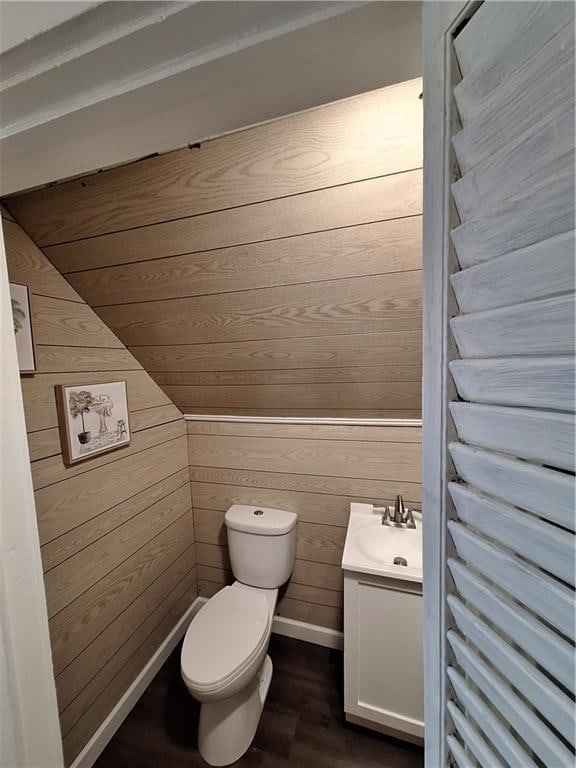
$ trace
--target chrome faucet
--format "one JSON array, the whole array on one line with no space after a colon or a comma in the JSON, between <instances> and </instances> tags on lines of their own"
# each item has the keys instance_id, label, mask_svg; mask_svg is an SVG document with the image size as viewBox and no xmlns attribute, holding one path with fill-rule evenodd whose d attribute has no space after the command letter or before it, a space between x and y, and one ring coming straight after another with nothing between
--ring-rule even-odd
<instances>
[{"instance_id":1,"label":"chrome faucet","mask_svg":"<svg viewBox=\"0 0 576 768\"><path fill-rule=\"evenodd\" d=\"M389 523L396 526L406 525L407 528L415 529L416 526L413 515L413 510L409 508L406 510L402 496L398 495L395 501L394 508L389 506L383 507L373 507L375 512L382 513L381 518L381 524L385 525Z\"/></svg>"},{"instance_id":2,"label":"chrome faucet","mask_svg":"<svg viewBox=\"0 0 576 768\"><path fill-rule=\"evenodd\" d=\"M397 495L395 502L394 509L394 514L390 521L394 522L397 525L401 524L405 522L406 512L404 503L403 499L401 495Z\"/></svg>"}]
</instances>

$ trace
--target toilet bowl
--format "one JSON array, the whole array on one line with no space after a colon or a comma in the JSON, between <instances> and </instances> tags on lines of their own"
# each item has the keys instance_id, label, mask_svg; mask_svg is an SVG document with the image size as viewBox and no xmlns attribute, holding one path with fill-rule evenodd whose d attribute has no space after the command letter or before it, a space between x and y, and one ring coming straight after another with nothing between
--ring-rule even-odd
<instances>
[{"instance_id":1,"label":"toilet bowl","mask_svg":"<svg viewBox=\"0 0 576 768\"><path fill-rule=\"evenodd\" d=\"M188 628L181 651L181 673L189 693L201 703L198 739L199 750L206 762L214 766L228 765L236 761L249 747L255 735L272 676L272 662L267 653L278 589L290 576L294 560L296 514L279 510L235 505L228 510L225 517L232 568L237 581L214 595L200 610Z\"/></svg>"}]
</instances>

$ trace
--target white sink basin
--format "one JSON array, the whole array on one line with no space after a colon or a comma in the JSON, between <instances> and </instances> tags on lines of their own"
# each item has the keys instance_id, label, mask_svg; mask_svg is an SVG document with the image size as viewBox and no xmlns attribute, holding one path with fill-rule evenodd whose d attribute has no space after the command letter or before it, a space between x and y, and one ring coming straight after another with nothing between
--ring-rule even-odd
<instances>
[{"instance_id":1,"label":"white sink basin","mask_svg":"<svg viewBox=\"0 0 576 768\"><path fill-rule=\"evenodd\" d=\"M342 562L342 569L351 571L394 578L406 581L422 582L422 539L421 516L418 512L414 516L416 529L381 524L382 514L374 512L372 505L352 503L351 510ZM408 565L394 564L394 558L404 558Z\"/></svg>"}]
</instances>

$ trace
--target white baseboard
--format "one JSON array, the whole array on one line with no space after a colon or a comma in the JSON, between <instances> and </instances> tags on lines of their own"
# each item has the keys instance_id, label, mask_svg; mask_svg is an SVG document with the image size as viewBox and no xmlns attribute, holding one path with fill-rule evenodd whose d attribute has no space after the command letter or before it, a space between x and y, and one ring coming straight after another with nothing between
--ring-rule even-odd
<instances>
[{"instance_id":1,"label":"white baseboard","mask_svg":"<svg viewBox=\"0 0 576 768\"><path fill-rule=\"evenodd\" d=\"M325 647L343 650L343 633L335 630L318 625L308 623L280 616L274 616L272 631L275 633Z\"/></svg>"},{"instance_id":2,"label":"white baseboard","mask_svg":"<svg viewBox=\"0 0 576 768\"><path fill-rule=\"evenodd\" d=\"M108 743L185 633L192 619L208 598L198 597L183 616L98 729L69 768L91 768ZM330 648L343 649L343 633L327 628L275 615L273 622L272 631L278 634Z\"/></svg>"},{"instance_id":3,"label":"white baseboard","mask_svg":"<svg viewBox=\"0 0 576 768\"><path fill-rule=\"evenodd\" d=\"M196 599L146 665L73 762L70 768L91 768L108 743L137 702L143 693L185 633L193 617L205 601L202 597Z\"/></svg>"}]
</instances>

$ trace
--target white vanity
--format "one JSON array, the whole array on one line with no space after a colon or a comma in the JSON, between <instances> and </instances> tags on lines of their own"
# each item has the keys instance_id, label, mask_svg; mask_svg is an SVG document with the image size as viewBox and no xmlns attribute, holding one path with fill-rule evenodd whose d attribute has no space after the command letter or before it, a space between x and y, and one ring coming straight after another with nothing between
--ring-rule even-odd
<instances>
[{"instance_id":1,"label":"white vanity","mask_svg":"<svg viewBox=\"0 0 576 768\"><path fill-rule=\"evenodd\" d=\"M422 583L421 516L414 513L415 527L397 526L371 505L352 503L343 559L344 583L345 714L347 720L403 739L420 743L424 734L422 649ZM395 564L394 560L399 558L407 564Z\"/></svg>"}]
</instances>

